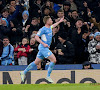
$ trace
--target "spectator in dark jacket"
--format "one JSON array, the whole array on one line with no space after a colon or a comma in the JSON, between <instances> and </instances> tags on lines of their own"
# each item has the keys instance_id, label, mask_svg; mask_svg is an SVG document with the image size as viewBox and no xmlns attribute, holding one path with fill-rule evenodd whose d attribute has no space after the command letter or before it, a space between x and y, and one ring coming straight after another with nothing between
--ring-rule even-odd
<instances>
[{"instance_id":1,"label":"spectator in dark jacket","mask_svg":"<svg viewBox=\"0 0 100 90\"><path fill-rule=\"evenodd\" d=\"M27 25L25 29L24 37L28 37L30 39L33 32L34 31L38 31L40 27L39 22L38 24L38 20L35 16L33 19L32 17L31 25Z\"/></svg>"},{"instance_id":2,"label":"spectator in dark jacket","mask_svg":"<svg viewBox=\"0 0 100 90\"><path fill-rule=\"evenodd\" d=\"M89 61L85 61L83 64L83 68L81 69L93 69L93 68L90 62Z\"/></svg>"},{"instance_id":3,"label":"spectator in dark jacket","mask_svg":"<svg viewBox=\"0 0 100 90\"><path fill-rule=\"evenodd\" d=\"M32 49L29 49L30 54L29 52L28 56L28 64L29 64L35 60L38 50L38 44L36 42L35 38L31 38L30 41L30 47Z\"/></svg>"},{"instance_id":4,"label":"spectator in dark jacket","mask_svg":"<svg viewBox=\"0 0 100 90\"><path fill-rule=\"evenodd\" d=\"M75 55L73 44L69 41L65 40L67 39L66 34L67 33L62 32L64 33L59 34L58 38L60 42L57 46L56 48L56 52L58 55L57 54L57 59L59 64L72 64L73 63L74 53Z\"/></svg>"},{"instance_id":5,"label":"spectator in dark jacket","mask_svg":"<svg viewBox=\"0 0 100 90\"><path fill-rule=\"evenodd\" d=\"M83 62L82 59L82 54L84 50L83 47L82 35L83 33L82 32L83 20L79 18L78 20L77 18L75 25L77 27L72 28L72 31L68 31L70 32L69 38L71 42L74 46L75 50L75 62L78 63L82 63Z\"/></svg>"},{"instance_id":6,"label":"spectator in dark jacket","mask_svg":"<svg viewBox=\"0 0 100 90\"><path fill-rule=\"evenodd\" d=\"M22 27L19 25L17 20L15 19L14 19L10 21L10 37L9 35L10 39L10 43L13 45L16 45L17 42L17 44L22 41L23 36Z\"/></svg>"},{"instance_id":7,"label":"spectator in dark jacket","mask_svg":"<svg viewBox=\"0 0 100 90\"><path fill-rule=\"evenodd\" d=\"M9 23L8 22L5 18L2 18L0 21L0 39L3 39L4 36L9 36L10 30L8 27Z\"/></svg>"}]
</instances>

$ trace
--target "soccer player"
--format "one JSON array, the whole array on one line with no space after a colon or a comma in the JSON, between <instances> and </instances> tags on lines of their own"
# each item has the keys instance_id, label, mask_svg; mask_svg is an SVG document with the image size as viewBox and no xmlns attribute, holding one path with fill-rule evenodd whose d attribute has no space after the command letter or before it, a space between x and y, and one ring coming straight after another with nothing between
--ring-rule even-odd
<instances>
[{"instance_id":1,"label":"soccer player","mask_svg":"<svg viewBox=\"0 0 100 90\"><path fill-rule=\"evenodd\" d=\"M30 70L35 66L39 64L39 62L40 62L45 58L49 59L51 61L48 68L48 71L46 79L47 80L51 83L53 83L53 81L50 77L50 75L56 62L56 59L54 55L49 49L52 39L53 34L52 33L52 29L62 22L64 21L64 17L59 20L59 21L54 24L53 23L53 22L50 16L45 16L43 19L43 21L45 25L46 26L44 26L40 29L35 37L36 40L40 43L38 47L39 51L35 60L36 61L34 61L28 65L28 66L24 71L20 72L22 82L24 82L25 77L26 73ZM39 38L40 36L41 38L42 39Z\"/></svg>"}]
</instances>

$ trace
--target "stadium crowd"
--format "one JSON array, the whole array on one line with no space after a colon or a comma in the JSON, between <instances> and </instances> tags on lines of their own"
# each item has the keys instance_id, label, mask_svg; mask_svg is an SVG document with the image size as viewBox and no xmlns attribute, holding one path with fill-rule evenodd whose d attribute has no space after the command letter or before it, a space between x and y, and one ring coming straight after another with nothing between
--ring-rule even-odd
<instances>
[{"instance_id":1,"label":"stadium crowd","mask_svg":"<svg viewBox=\"0 0 100 90\"><path fill-rule=\"evenodd\" d=\"M98 0L0 0L0 55L1 65L27 65L33 61L34 61L38 51L38 47L39 43L35 40L35 36L40 28L44 26L43 19L46 16L51 16L53 22L58 22L64 15L64 22L63 22L56 27L54 28L53 33L52 43L51 44L50 49L56 56L57 60L57 64L81 64L85 61L89 61L92 63L100 64L100 12L99 14L100 8L100 1ZM50 62L46 59L42 62L43 66L44 64ZM40 66L39 64L38 69Z\"/></svg>"}]
</instances>

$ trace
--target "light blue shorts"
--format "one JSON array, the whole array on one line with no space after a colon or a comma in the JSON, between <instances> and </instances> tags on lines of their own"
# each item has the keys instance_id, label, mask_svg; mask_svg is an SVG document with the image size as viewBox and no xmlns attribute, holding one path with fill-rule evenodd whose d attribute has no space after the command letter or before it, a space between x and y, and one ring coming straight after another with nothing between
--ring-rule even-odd
<instances>
[{"instance_id":1,"label":"light blue shorts","mask_svg":"<svg viewBox=\"0 0 100 90\"><path fill-rule=\"evenodd\" d=\"M43 48L39 49L39 51L37 55L38 58L43 60L44 58L48 58L49 56L53 54L49 49L50 48Z\"/></svg>"}]
</instances>

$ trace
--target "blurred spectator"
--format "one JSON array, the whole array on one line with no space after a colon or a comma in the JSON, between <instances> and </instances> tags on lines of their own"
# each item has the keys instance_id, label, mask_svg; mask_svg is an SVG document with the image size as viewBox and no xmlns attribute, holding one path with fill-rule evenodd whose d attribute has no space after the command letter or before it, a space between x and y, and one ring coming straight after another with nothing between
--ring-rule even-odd
<instances>
[{"instance_id":1,"label":"blurred spectator","mask_svg":"<svg viewBox=\"0 0 100 90\"><path fill-rule=\"evenodd\" d=\"M17 53L18 63L20 65L27 65L28 60L27 62L27 56L29 52L30 48L30 46L28 44L28 39L27 38L23 38L22 40L22 44L17 47L16 47L14 51L19 53Z\"/></svg>"},{"instance_id":2,"label":"blurred spectator","mask_svg":"<svg viewBox=\"0 0 100 90\"><path fill-rule=\"evenodd\" d=\"M80 18L79 17L76 21L74 29L73 27L71 32L70 30L69 33L69 39L74 46L75 50L75 62L78 63L82 63L84 61L82 56L83 50L84 52L83 45L82 36L83 32L82 28L83 24L83 20Z\"/></svg>"},{"instance_id":3,"label":"blurred spectator","mask_svg":"<svg viewBox=\"0 0 100 90\"><path fill-rule=\"evenodd\" d=\"M19 13L20 7L19 3L15 3L15 1L13 0L13 2L12 0L10 4L12 4L6 7L8 8L4 8L2 12L2 16L0 17L5 18L6 18L8 22L9 22L15 18L17 18L17 17Z\"/></svg>"},{"instance_id":4,"label":"blurred spectator","mask_svg":"<svg viewBox=\"0 0 100 90\"><path fill-rule=\"evenodd\" d=\"M89 37L89 41L93 40L94 38L94 34L90 34Z\"/></svg>"},{"instance_id":5,"label":"blurred spectator","mask_svg":"<svg viewBox=\"0 0 100 90\"><path fill-rule=\"evenodd\" d=\"M53 29L53 33L52 42L50 48L51 51L54 52L54 50L57 45L59 41L58 38L60 26L59 25L54 28Z\"/></svg>"},{"instance_id":6,"label":"blurred spectator","mask_svg":"<svg viewBox=\"0 0 100 90\"><path fill-rule=\"evenodd\" d=\"M17 20L15 19L14 19L10 21L10 37L9 35L10 39L10 43L13 45L15 45L22 41L23 36L22 27L19 25Z\"/></svg>"},{"instance_id":7,"label":"blurred spectator","mask_svg":"<svg viewBox=\"0 0 100 90\"><path fill-rule=\"evenodd\" d=\"M3 50L3 43L1 39L0 40L0 57L1 57ZM1 59L0 61L0 66L1 64Z\"/></svg>"},{"instance_id":8,"label":"blurred spectator","mask_svg":"<svg viewBox=\"0 0 100 90\"><path fill-rule=\"evenodd\" d=\"M77 12L77 6L74 1L76 0L69 0L69 1L71 5L70 9L72 10L76 10Z\"/></svg>"},{"instance_id":9,"label":"blurred spectator","mask_svg":"<svg viewBox=\"0 0 100 90\"><path fill-rule=\"evenodd\" d=\"M8 28L9 24L8 22L5 18L1 18L0 21L0 39L3 39L4 36L8 36L9 38L10 31L9 26Z\"/></svg>"},{"instance_id":10,"label":"blurred spectator","mask_svg":"<svg viewBox=\"0 0 100 90\"><path fill-rule=\"evenodd\" d=\"M68 2L64 2L63 7L65 17L69 18L67 17L71 16L71 9L70 11L71 4Z\"/></svg>"},{"instance_id":11,"label":"blurred spectator","mask_svg":"<svg viewBox=\"0 0 100 90\"><path fill-rule=\"evenodd\" d=\"M25 35L24 36L29 38L30 39L33 31L38 31L40 27L39 22L38 24L38 20L35 16L34 18L32 18L31 24L26 26L25 31Z\"/></svg>"},{"instance_id":12,"label":"blurred spectator","mask_svg":"<svg viewBox=\"0 0 100 90\"><path fill-rule=\"evenodd\" d=\"M30 47L29 51L30 53L28 55L28 64L29 64L35 60L38 50L38 45L35 39L36 38L31 38L30 41Z\"/></svg>"},{"instance_id":13,"label":"blurred spectator","mask_svg":"<svg viewBox=\"0 0 100 90\"><path fill-rule=\"evenodd\" d=\"M93 69L93 68L90 62L89 61L85 61L83 64L83 68L81 69Z\"/></svg>"},{"instance_id":14,"label":"blurred spectator","mask_svg":"<svg viewBox=\"0 0 100 90\"><path fill-rule=\"evenodd\" d=\"M96 32L94 35L94 39L93 40L89 42L88 46L88 50L90 55L90 61L91 63L95 63L99 64L100 62L100 32Z\"/></svg>"},{"instance_id":15,"label":"blurred spectator","mask_svg":"<svg viewBox=\"0 0 100 90\"><path fill-rule=\"evenodd\" d=\"M55 52L57 55L57 59L59 64L73 64L74 62L73 61L75 53L74 50L73 44L69 41L65 40L67 39L66 33L62 32L64 33L59 34L58 38L60 42L60 44L59 42L57 46L56 47L56 51Z\"/></svg>"},{"instance_id":16,"label":"blurred spectator","mask_svg":"<svg viewBox=\"0 0 100 90\"><path fill-rule=\"evenodd\" d=\"M72 10L74 11L71 11L71 17L69 19L71 23L71 26L74 27L77 19L79 18L78 12L76 10Z\"/></svg>"},{"instance_id":17,"label":"blurred spectator","mask_svg":"<svg viewBox=\"0 0 100 90\"><path fill-rule=\"evenodd\" d=\"M8 42L10 42L8 37L4 37L3 40L3 45L4 45L2 54L0 58L1 62L1 65L14 65L14 50L13 46Z\"/></svg>"}]
</instances>

